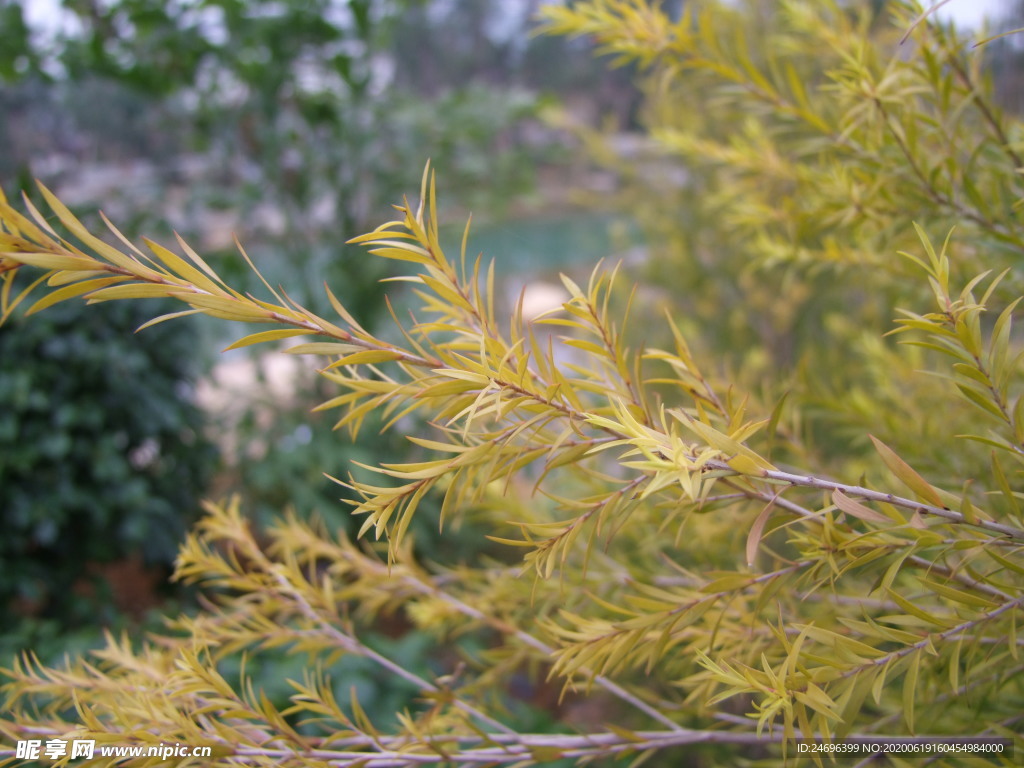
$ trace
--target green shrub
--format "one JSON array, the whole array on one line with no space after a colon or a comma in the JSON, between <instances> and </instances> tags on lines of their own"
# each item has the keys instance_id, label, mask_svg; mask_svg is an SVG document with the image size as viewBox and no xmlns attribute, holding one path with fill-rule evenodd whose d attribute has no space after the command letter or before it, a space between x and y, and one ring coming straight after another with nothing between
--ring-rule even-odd
<instances>
[{"instance_id":1,"label":"green shrub","mask_svg":"<svg viewBox=\"0 0 1024 768\"><path fill-rule=\"evenodd\" d=\"M64 304L43 315L13 319L0 328L0 479L4 499L0 511L4 534L0 539L0 604L12 616L56 619L64 626L110 622L118 606L136 613L155 604L181 541L199 513L199 495L205 490L216 456L203 434L202 418L191 397L196 337L189 327L155 329L149 337L127 338L148 316L146 306L110 305L89 309ZM125 572L120 584L110 584L113 562L138 566ZM146 581L145 567L153 568L150 602L139 580Z\"/></svg>"}]
</instances>

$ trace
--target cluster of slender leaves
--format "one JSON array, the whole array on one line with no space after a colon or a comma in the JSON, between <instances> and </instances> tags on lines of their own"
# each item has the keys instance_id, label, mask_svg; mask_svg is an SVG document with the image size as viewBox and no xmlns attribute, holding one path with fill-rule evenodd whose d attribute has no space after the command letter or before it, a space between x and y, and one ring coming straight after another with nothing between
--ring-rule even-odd
<instances>
[{"instance_id":1,"label":"cluster of slender leaves","mask_svg":"<svg viewBox=\"0 0 1024 768\"><path fill-rule=\"evenodd\" d=\"M963 150L979 163L918 200L922 210L967 223L976 245L933 247L935 216L917 233L907 212L887 219L892 242L850 215L849 244L822 229L809 247L791 219L768 220L754 241L789 245L786 256L815 263L907 251L906 267L881 272L908 295L896 334L942 378L933 411L977 414L969 437L943 431L941 450L960 457L970 473L931 474L903 446L863 434L872 452L845 463L804 448L793 404L766 402L693 347L690 329L666 314L664 343L638 343L629 323L634 310L619 269L598 265L586 282L563 277L567 301L533 321L498 312L493 270L465 252L449 259L439 237L433 176L425 174L418 204L402 203L397 218L354 240L379 258L399 263L416 309L387 332L368 332L328 288L332 317L315 313L268 283L264 299L234 289L182 240L179 254L150 240L138 248L109 224L115 246L88 231L56 197L44 190L51 213L0 205L3 315L35 295L29 313L80 296L91 302L166 297L188 306L151 323L193 313L275 327L240 338L232 347L300 340L287 353L313 356L337 393L319 407L355 434L373 413L396 431L425 419L430 430L410 435L412 457L358 467L338 481L355 493L360 543L287 516L263 539L250 531L237 502L213 503L180 554L177 577L204 586L208 608L138 648L114 638L97 659L47 669L28 655L7 670L12 724L0 726L8 739L89 733L105 743L180 742L213 745L223 760L270 765L528 764L609 756L649 757L669 748L700 744L760 745L797 761L794 739L943 734L1015 736L1024 708L1018 617L1024 604L1024 520L1016 488L1023 456L1019 349L1012 336L1014 274L989 271L980 242L1012 254L1012 204L984 209L960 188L965 176L1016 179L1012 145L986 132ZM780 124L763 135L784 140L784 126L816 108L784 64L730 61L742 47L713 47L715 14L673 22L653 5L637 0L595 0L549 11L557 32L597 34L614 53L683 72L686 61L740 86L722 93L722 102L753 103ZM604 716L583 733L536 734L518 729L493 695L497 684L526 669L599 700ZM862 85L842 97L866 120L775 153L813 181L836 141L878 139L885 158L910 162L903 94L882 111ZM440 639L477 637L477 649L429 675L414 672L359 639L365 623L395 610ZM420 691L421 701L388 724L370 721L355 694L342 701L329 677L335 660L360 655ZM309 669L286 710L277 709L246 680L228 681L217 669L230 656L252 659L271 646L308 654ZM504 556L495 562L463 562L458 551L416 552L410 523L439 497L441 532L469 517L486 528ZM823 35L881 58L867 27L848 27L840 9L827 29L805 4L786 4L790 43L778 51L797 62L803 38ZM940 84L958 71L941 46L928 76ZM733 203L739 205L755 181L735 171ZM898 81L920 64L898 55L888 64ZM40 272L28 290L14 290L13 274ZM784 92L762 73L783 73ZM902 426L922 443L917 423ZM823 226L815 209L806 226Z\"/></svg>"},{"instance_id":2,"label":"cluster of slender leaves","mask_svg":"<svg viewBox=\"0 0 1024 768\"><path fill-rule=\"evenodd\" d=\"M851 447L870 456L869 431L916 455L931 469L947 471L939 434L972 430L967 409L942 414L916 405L942 399L942 383L912 373L932 363L905 350L895 357L878 341L898 308L929 300L911 262L895 254L920 248L914 221L938 241L956 227L953 274L966 284L979 270L1013 267L1024 244L1015 202L1021 197L1019 128L1001 115L982 68L985 50L931 17L915 25L920 10L906 3L691 4L677 21L647 3L593 3L547 9L550 32L595 35L609 54L647 64L642 81L649 141L624 156L598 133L581 132L596 157L622 177L621 206L640 218L656 256L645 263L645 281L667 288L643 305L685 306L681 322L697 352L723 358L750 390L763 390L767 408L787 390L803 443L792 461L839 459L835 471L848 471ZM1021 288L1014 268L994 296L1007 305ZM909 408L914 420L927 428L927 440L901 427ZM957 465L957 472L980 471L977 463ZM820 344L823 330L835 343Z\"/></svg>"}]
</instances>

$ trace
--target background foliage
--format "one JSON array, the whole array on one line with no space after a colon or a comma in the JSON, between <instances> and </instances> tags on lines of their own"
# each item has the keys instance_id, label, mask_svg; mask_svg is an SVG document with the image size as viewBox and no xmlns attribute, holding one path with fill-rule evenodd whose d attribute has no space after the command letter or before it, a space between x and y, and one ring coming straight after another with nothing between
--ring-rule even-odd
<instances>
[{"instance_id":1,"label":"background foliage","mask_svg":"<svg viewBox=\"0 0 1024 768\"><path fill-rule=\"evenodd\" d=\"M0 457L0 484L3 488L5 536L0 544L0 601L13 614L62 619L73 624L110 622L117 607L138 613L152 605L152 597L135 580L147 581L143 566L163 566L149 577L152 586L165 581L182 537L196 516L197 492L209 479L215 451L202 433L203 421L192 396L194 335L186 327L161 329L147 339L148 346L126 346L123 339L149 316L144 306L113 305L84 313L77 307L60 307L44 316L7 323L0 331L0 355L6 363L0 373ZM138 569L109 583L99 578L101 564L127 560L128 554Z\"/></svg>"}]
</instances>

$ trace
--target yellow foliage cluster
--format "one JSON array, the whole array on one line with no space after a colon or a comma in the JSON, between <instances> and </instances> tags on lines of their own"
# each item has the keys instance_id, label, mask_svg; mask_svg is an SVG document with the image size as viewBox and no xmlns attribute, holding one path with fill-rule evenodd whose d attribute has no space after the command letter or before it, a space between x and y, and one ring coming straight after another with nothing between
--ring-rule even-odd
<instances>
[{"instance_id":1,"label":"yellow foliage cluster","mask_svg":"<svg viewBox=\"0 0 1024 768\"><path fill-rule=\"evenodd\" d=\"M337 393L319 407L339 412L338 426L357 432L372 412L390 428L416 414L429 426L411 438L417 460L365 466L381 480L340 479L356 493L363 542L352 542L289 515L262 540L252 534L236 500L214 504L181 551L176 576L207 590L208 607L137 648L113 637L104 651L53 670L26 656L6 671L10 722L0 724L4 738L81 735L106 743L182 742L211 745L220 765L321 765L526 764L615 756L649 757L665 749L697 744L758 745L799 762L795 740L962 735L1016 737L1024 710L1019 617L1024 606L1024 521L1018 488L1024 445L1019 348L1011 334L1020 266L1003 263L1021 253L1017 146L952 34L923 22L913 57L887 47L913 18L903 15L894 27L839 4L783 2L764 37L772 51L747 41L739 10L714 6L674 21L646 0L590 0L547 10L550 32L595 35L608 52L650 68L654 92L677 96L652 102L664 152L684 159L722 218L710 227L730 250L715 268L730 282L737 257L796 271L803 265L878 265L904 247L907 266L877 271L866 288L934 302L933 312L903 311L897 327L941 380L944 416L971 412L991 429L962 440L950 429L938 449L908 419L900 444L863 434L872 451L848 463L808 448L792 410L812 409L806 391L774 400L744 389L711 354L695 354L688 323L665 315L662 346L635 342L621 270L598 266L584 286L565 276L567 302L533 322L497 316L493 271L466 257L448 259L439 237L433 174L427 170L418 202L397 206L398 218L356 239L379 258L402 262L417 310L385 336L366 331L328 290L337 318L322 318L267 284L266 300L233 290L183 241L180 255L150 240L138 249L107 223L118 248L92 234L44 187L42 193L66 236L26 199L24 210L0 202L1 311L6 319L32 292L43 291L28 313L79 296L90 302L157 297L178 298L191 313L279 327L243 337L233 347L304 337L289 353L315 355ZM601 695L622 718L585 731L538 734L513 729L490 693L523 667L538 668L569 690ZM476 633L490 645L466 670L427 680L359 639L364 620L398 609L422 629L443 637ZM422 706L398 714L392 729L371 721L356 698L338 702L329 675L338 657L357 655L418 689ZM410 524L428 494L440 498L440 522L473 515L508 555L507 563L464 564L455 552L416 553ZM308 671L285 710L276 708L243 672L237 685L217 673L219 661L283 646L309 656ZM971 237L967 263L953 260L954 240L937 250L929 237L958 221ZM936 475L921 468L937 450L960 456L973 473ZM834 51L828 80L807 76L821 47ZM714 138L713 120L746 109L738 129ZM702 235L691 243L694 270L705 254Z\"/></svg>"}]
</instances>

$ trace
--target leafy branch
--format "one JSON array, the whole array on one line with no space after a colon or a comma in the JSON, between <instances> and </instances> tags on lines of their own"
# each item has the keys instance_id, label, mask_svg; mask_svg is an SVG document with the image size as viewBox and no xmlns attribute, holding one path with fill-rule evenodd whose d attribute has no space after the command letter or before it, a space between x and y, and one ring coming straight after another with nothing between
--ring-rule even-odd
<instances>
[{"instance_id":1,"label":"leafy branch","mask_svg":"<svg viewBox=\"0 0 1024 768\"><path fill-rule=\"evenodd\" d=\"M709 9L678 23L644 0L595 0L547 10L555 32L596 35L609 52L646 65L660 172L684 170L672 192L634 198L680 258L661 274L688 286L686 318L660 313L660 292L622 291L626 268L598 266L586 280L563 277L569 299L537 320L500 307L494 268L468 257L468 224L456 259L442 247L433 174L425 171L418 203L403 200L394 219L353 241L407 270L391 281L414 310L391 309L392 330L371 335L328 289L334 316L319 317L264 280L265 298L233 290L188 244L132 246L111 224L101 240L45 189L48 212L0 203L0 318L78 298L89 302L166 297L186 307L150 322L196 313L270 327L237 340L231 348L298 340L285 353L312 356L332 393L319 407L353 434L371 423L408 432L410 454L357 464L341 482L362 522L357 543L286 516L260 541L248 531L236 502L215 505L182 549L177 577L203 586L202 610L137 648L113 638L98 655L51 669L26 656L7 671L12 723L0 725L5 735L88 733L109 742L156 737L214 746L235 762L351 765L518 764L646 753L683 744L779 745L796 738L919 737L922 722L940 733L963 733L966 693L974 731L1005 734L1021 703L1019 618L1024 601L1024 524L1017 487L1024 446L1014 255L1023 246L1012 213L1020 188L1012 135L946 31L921 24L916 57L894 50L898 30L845 5L788 3L754 22L732 10ZM501 693L522 676L565 697L596 696L610 724L545 736L514 727ZM419 696L384 728L325 674L344 656L360 656ZM392 613L445 648L434 673L415 670L363 640L363 628ZM285 709L271 704L243 669L260 652L279 648L308 655L307 671ZM493 549L466 563L447 537L462 520L472 520ZM444 546L423 551L412 521L435 513ZM926 235L959 222L966 232L937 250ZM899 304L899 350L879 340ZM243 670L229 682L220 665L241 658ZM635 343L639 323L653 343Z\"/></svg>"}]
</instances>

